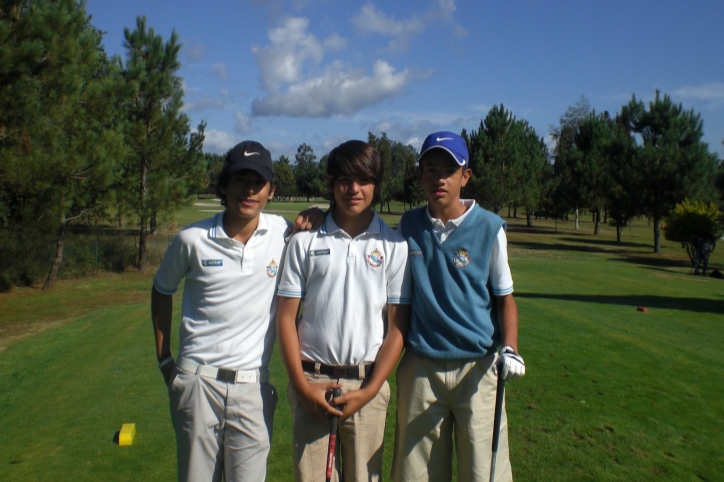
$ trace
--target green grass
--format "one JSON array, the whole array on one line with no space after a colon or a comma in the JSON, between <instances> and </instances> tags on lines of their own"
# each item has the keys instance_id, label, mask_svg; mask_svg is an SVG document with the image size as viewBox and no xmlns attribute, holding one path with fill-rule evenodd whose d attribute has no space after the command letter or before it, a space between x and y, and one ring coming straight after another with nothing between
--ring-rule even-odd
<instances>
[{"instance_id":1,"label":"green grass","mask_svg":"<svg viewBox=\"0 0 724 482\"><path fill-rule=\"evenodd\" d=\"M520 350L527 363L527 376L507 384L512 467L517 481L567 481L720 480L723 472L724 416L722 355L724 338L724 281L690 276L683 248L664 241L662 255L652 255L652 231L644 221L625 231L622 245L618 245L610 227L594 238L591 222L583 222L579 232L569 223L541 221L530 229L520 220L509 220L509 250L520 314ZM165 388L154 362L148 295L153 274L126 273L83 280L63 281L50 293L27 287L0 296L0 421L4 431L0 452L0 480L175 480L175 445ZM278 355L272 359L272 381L280 392L268 481L292 480L289 406L285 396L286 378ZM137 424L138 435L132 447L118 447L112 439L123 423ZM308 203L271 203L267 210L291 217ZM388 420L384 473L389 473L394 424L394 402ZM179 214L178 227L208 215L191 208ZM722 246L712 255L711 266L722 269L724 257ZM175 295L175 327L179 318L180 296ZM647 307L647 314L636 310L637 306ZM385 215L394 226L397 218Z\"/></svg>"}]
</instances>

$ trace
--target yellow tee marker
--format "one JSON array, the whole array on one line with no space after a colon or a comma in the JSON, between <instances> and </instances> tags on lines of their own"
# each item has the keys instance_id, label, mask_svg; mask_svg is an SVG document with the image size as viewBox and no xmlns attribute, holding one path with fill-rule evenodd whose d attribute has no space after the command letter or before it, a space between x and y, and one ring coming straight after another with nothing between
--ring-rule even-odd
<instances>
[{"instance_id":1,"label":"yellow tee marker","mask_svg":"<svg viewBox=\"0 0 724 482\"><path fill-rule=\"evenodd\" d=\"M121 430L119 434L119 446L133 445L132 444L136 434L136 430L135 423L128 424L123 424Z\"/></svg>"}]
</instances>

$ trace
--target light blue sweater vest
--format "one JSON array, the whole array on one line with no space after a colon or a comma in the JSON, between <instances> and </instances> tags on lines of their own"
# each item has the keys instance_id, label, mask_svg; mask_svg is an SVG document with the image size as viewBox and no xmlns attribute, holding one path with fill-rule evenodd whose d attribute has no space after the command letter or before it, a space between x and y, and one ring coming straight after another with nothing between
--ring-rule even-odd
<instances>
[{"instance_id":1,"label":"light blue sweater vest","mask_svg":"<svg viewBox=\"0 0 724 482\"><path fill-rule=\"evenodd\" d=\"M507 226L500 217L475 205L460 225L441 243L434 231L424 207L406 212L399 223L409 246L409 260L411 264L413 277L412 312L406 347L415 355L432 359L455 360L478 358L494 352L501 339L492 292L489 285L489 262L491 249L501 227Z\"/></svg>"}]
</instances>

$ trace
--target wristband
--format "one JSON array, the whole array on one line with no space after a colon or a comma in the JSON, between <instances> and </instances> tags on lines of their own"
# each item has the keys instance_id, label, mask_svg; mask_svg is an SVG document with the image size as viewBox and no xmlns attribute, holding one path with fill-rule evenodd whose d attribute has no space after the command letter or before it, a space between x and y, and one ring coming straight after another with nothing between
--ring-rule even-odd
<instances>
[{"instance_id":1,"label":"wristband","mask_svg":"<svg viewBox=\"0 0 724 482\"><path fill-rule=\"evenodd\" d=\"M171 354L168 355L168 356L161 360L158 364L158 368L161 368L170 363L174 361L174 360Z\"/></svg>"}]
</instances>

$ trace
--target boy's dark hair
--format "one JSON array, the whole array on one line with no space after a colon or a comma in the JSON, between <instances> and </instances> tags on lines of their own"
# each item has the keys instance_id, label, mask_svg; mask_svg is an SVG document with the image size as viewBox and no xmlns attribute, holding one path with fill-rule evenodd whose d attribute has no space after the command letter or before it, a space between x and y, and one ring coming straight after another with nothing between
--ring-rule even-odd
<instances>
[{"instance_id":1,"label":"boy's dark hair","mask_svg":"<svg viewBox=\"0 0 724 482\"><path fill-rule=\"evenodd\" d=\"M380 187L382 182L384 171L382 161L378 151L369 144L360 140L350 140L339 145L329 153L326 172L328 189L332 190L336 179L341 176L348 176L362 179L366 178L372 179L375 187L375 193L373 201L373 206L378 200ZM334 206L334 196L330 201L332 209Z\"/></svg>"}]
</instances>

